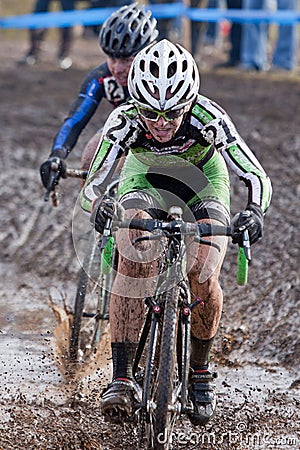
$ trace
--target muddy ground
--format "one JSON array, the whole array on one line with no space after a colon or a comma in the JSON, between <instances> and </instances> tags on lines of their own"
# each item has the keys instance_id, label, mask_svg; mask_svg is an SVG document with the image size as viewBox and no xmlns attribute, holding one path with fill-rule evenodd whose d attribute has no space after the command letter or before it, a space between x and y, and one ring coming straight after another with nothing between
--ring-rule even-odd
<instances>
[{"instance_id":1,"label":"muddy ground","mask_svg":"<svg viewBox=\"0 0 300 450\"><path fill-rule=\"evenodd\" d=\"M90 375L81 374L75 383L69 379L67 361L60 357L59 351L66 343L64 305L71 311L76 287L76 278L79 265L73 246L71 223L79 186L78 180L66 180L61 183L60 207L56 208L43 201L43 192L37 168L49 154L52 140L85 74L99 59L98 42L77 40L74 49L74 67L65 73L55 67L55 45L45 44L42 63L30 68L16 66L27 45L2 38L0 74L1 100L0 122L1 182L1 222L0 353L0 449L106 449L126 450L138 445L134 426L112 426L103 421L99 408L99 393L110 363L102 360L102 367L89 368ZM223 315L212 361L219 374L217 385L219 398L217 415L205 429L193 428L185 419L177 425L173 441L173 449L300 449L299 370L300 366L299 313L299 224L300 168L299 157L300 77L295 75L242 73L235 71L217 71L210 69L212 53L202 58L208 63L202 72L202 92L218 101L232 116L238 128L271 177L274 189L274 197L265 221L264 239L253 248L253 259L247 287L237 287L235 279L236 263L236 248L230 245L221 280L225 295ZM81 151L85 143L102 124L110 109L104 102L95 117L82 134L76 148L69 158L69 166L78 167ZM238 212L246 203L246 189L233 178L232 213ZM52 306L60 312L60 327ZM81 394L74 399L74 390L78 392L79 382Z\"/></svg>"}]
</instances>

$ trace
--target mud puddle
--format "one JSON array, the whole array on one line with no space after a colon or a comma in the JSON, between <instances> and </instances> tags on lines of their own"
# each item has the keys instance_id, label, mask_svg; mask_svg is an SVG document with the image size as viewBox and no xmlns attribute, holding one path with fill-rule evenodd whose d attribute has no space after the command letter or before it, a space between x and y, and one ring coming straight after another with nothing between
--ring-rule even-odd
<instances>
[{"instance_id":1,"label":"mud puddle","mask_svg":"<svg viewBox=\"0 0 300 450\"><path fill-rule=\"evenodd\" d=\"M39 295L36 286L27 286L26 282L26 299L21 298L24 286L20 288L16 297L13 291L2 296L0 300L1 333L0 350L1 354L0 377L0 388L2 392L2 399L23 398L24 401L42 403L46 400L59 404L67 402L74 394L83 401L98 392L97 396L110 379L111 375L111 362L108 338L97 359L92 359L89 364L79 366L71 379L70 374L71 367L67 354L70 324L66 310L59 299L60 291L53 289L47 300L44 295ZM297 371L288 369L275 365L258 366L254 364L242 365L235 363L231 367L216 362L213 367L219 374L216 382L220 403L226 403L228 396L237 409L242 408L247 404L263 404L269 399L270 395L291 395L298 394L300 384ZM294 414L294 408L285 407L285 414ZM27 295L31 288L34 295Z\"/></svg>"}]
</instances>

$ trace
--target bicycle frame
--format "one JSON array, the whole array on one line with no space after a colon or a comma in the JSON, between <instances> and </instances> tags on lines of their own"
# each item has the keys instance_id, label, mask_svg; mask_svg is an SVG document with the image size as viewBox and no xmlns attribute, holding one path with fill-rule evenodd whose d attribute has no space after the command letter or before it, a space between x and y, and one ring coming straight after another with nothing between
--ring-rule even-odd
<instances>
[{"instance_id":1,"label":"bicycle frame","mask_svg":"<svg viewBox=\"0 0 300 450\"><path fill-rule=\"evenodd\" d=\"M150 340L154 348L157 342L156 337L160 319L163 313L163 306L161 302L162 295L166 287L170 281L176 283L180 288L180 301L177 306L181 309L181 319L184 324L186 330L190 323L190 294L186 272L183 272L183 266L185 269L185 262L186 246L184 239L174 240L174 235L168 236L167 251L165 258L167 265L166 278L161 281L162 275L158 275L157 289L154 296L145 298L145 303L148 309L148 313L144 324L139 343L133 368L133 372L135 375L144 348L146 344L147 336L149 332L153 336ZM186 345L188 339L184 339L183 361L188 360L189 346ZM145 395L142 406L147 408L147 397L148 389L145 385ZM149 366L148 370L151 374L153 362L152 354L149 355ZM184 392L182 392L182 410L185 409L186 402ZM181 381L185 379L187 370L183 370L180 375ZM180 281L175 281L177 279Z\"/></svg>"}]
</instances>

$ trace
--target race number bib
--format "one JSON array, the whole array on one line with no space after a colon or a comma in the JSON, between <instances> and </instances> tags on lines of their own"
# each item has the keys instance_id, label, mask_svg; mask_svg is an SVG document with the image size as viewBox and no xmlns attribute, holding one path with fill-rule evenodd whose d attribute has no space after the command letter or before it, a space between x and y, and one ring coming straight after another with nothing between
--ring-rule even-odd
<instances>
[{"instance_id":1,"label":"race number bib","mask_svg":"<svg viewBox=\"0 0 300 450\"><path fill-rule=\"evenodd\" d=\"M104 86L106 97L109 101L114 103L117 102L121 102L125 100L125 96L124 91L122 87L118 85L115 79L111 77L112 78L105 78L104 81Z\"/></svg>"}]
</instances>

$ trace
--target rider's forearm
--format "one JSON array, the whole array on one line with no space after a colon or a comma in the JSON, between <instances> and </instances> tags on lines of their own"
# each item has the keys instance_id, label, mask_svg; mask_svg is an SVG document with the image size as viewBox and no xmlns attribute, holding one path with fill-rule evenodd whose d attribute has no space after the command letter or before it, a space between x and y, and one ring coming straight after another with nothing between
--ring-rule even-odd
<instances>
[{"instance_id":1,"label":"rider's forearm","mask_svg":"<svg viewBox=\"0 0 300 450\"><path fill-rule=\"evenodd\" d=\"M122 152L121 148L113 145L108 141L104 139L100 141L99 147L91 167L85 184L80 194L81 207L87 212L91 212L91 206L95 199L103 194L107 185L109 184L118 165Z\"/></svg>"},{"instance_id":2,"label":"rider's forearm","mask_svg":"<svg viewBox=\"0 0 300 450\"><path fill-rule=\"evenodd\" d=\"M63 159L65 159L75 146L81 133L94 114L96 110L98 105L93 99L85 98L80 98L80 104L78 100L76 103L77 107L73 112L64 122L54 139L53 145L52 147L51 156L58 156Z\"/></svg>"},{"instance_id":3,"label":"rider's forearm","mask_svg":"<svg viewBox=\"0 0 300 450\"><path fill-rule=\"evenodd\" d=\"M248 190L248 203L254 203L260 206L265 213L271 203L272 189L271 181L260 164L257 159L245 143L241 142L242 143L238 143L222 151L222 153L227 163L231 168L247 186Z\"/></svg>"}]
</instances>

